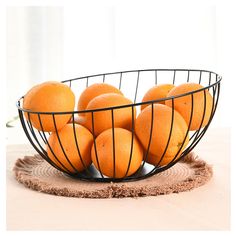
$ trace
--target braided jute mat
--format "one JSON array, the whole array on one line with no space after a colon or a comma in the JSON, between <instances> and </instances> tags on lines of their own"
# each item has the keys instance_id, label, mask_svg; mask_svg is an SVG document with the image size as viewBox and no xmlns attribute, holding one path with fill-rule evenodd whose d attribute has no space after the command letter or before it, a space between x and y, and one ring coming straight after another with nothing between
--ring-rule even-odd
<instances>
[{"instance_id":1,"label":"braided jute mat","mask_svg":"<svg viewBox=\"0 0 236 236\"><path fill-rule=\"evenodd\" d=\"M13 169L16 180L23 184L27 187L37 191L61 196L85 198L115 198L132 197L153 196L188 191L203 185L209 181L213 174L212 167L202 160L192 152L186 156L180 161L172 167L162 172L145 179L133 182L111 183L100 183L84 181L68 177L51 166L39 155L30 156L26 156L22 159L17 160Z\"/></svg>"}]
</instances>

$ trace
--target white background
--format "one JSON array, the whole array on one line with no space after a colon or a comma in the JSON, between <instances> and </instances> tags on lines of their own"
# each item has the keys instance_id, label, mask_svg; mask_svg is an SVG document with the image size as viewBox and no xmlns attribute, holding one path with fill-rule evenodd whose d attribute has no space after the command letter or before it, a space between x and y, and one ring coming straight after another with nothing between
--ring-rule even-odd
<instances>
[{"instance_id":1,"label":"white background","mask_svg":"<svg viewBox=\"0 0 236 236\"><path fill-rule=\"evenodd\" d=\"M25 93L25 89L35 83L47 80L52 74L54 79L58 80L102 72L130 69L158 67L191 68L209 69L215 71L223 76L222 87L219 106L213 121L212 126L218 127L225 126L233 127L233 123L235 119L234 105L235 85L235 58L236 52L235 48L236 36L235 32L236 12L234 0L205 1L201 0L197 1L157 1L139 1L123 0L115 1L90 1L37 0L31 1L15 1L9 0L1 6L0 23L2 28L1 35L1 72L2 78L7 78L2 85L1 101L6 101L6 109L6 115L1 116L1 123L5 124L6 120L16 113L14 102L19 96ZM31 6L47 6L60 7L64 9L62 15L58 9L54 13L58 18L59 22L54 22L58 26L51 32L50 36L44 33L44 41L38 42L42 47L43 52L37 49L24 50L27 42L23 24L18 26L18 32L23 38L16 37L14 42L6 39L5 35L9 36L16 33L7 31L9 21L6 22L6 6L22 7ZM27 55L35 55L36 59L26 60ZM38 72L32 76L31 65ZM56 36L54 43L45 40ZM4 131L2 133L2 143L5 143ZM232 132L232 143L235 141L234 132ZM38 34L37 27L33 28L35 33ZM7 94L4 93L7 81ZM232 156L235 154L232 144ZM62 28L59 19L63 20ZM234 158L232 158L232 166L234 166ZM54 51L60 52L55 56ZM232 200L233 210L235 205ZM41 58L47 58L46 62ZM2 175L4 181L4 170ZM19 25L23 22L19 20ZM61 37L56 37L57 33ZM22 67L18 67L21 62ZM45 75L40 78L40 74ZM6 52L8 56L6 61Z\"/></svg>"},{"instance_id":2,"label":"white background","mask_svg":"<svg viewBox=\"0 0 236 236\"><path fill-rule=\"evenodd\" d=\"M8 92L7 115L8 119L18 113L15 107L15 100L22 95L32 86L45 80L61 80L85 75L123 70L153 68L186 68L205 69L215 71L223 76L223 80L219 106L211 126L228 126L233 117L226 115L228 111L226 105L231 98L227 90L230 86L232 78L229 74L228 67L229 58L225 51L228 41L234 40L230 38L225 24L234 14L229 1L141 1L92 1L87 1L58 1L56 6L49 3L37 7L39 1L32 1L34 7L28 7L11 4L8 5L7 18L7 85Z\"/></svg>"}]
</instances>

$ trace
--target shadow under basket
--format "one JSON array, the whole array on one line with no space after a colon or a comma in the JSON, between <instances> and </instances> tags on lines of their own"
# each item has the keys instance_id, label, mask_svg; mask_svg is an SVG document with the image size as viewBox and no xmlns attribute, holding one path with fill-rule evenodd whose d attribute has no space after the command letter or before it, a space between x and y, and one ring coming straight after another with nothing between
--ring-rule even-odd
<instances>
[{"instance_id":1,"label":"shadow under basket","mask_svg":"<svg viewBox=\"0 0 236 236\"><path fill-rule=\"evenodd\" d=\"M60 112L37 112L23 109L23 95L17 102L17 106L22 126L25 133L29 141L36 151L51 165L68 176L82 180L98 182L111 182L134 181L146 178L158 173L166 170L174 165L185 156L192 151L204 135L208 128L214 116L218 102L220 89L221 76L213 72L204 70L182 69L149 69L145 70L137 70L100 74L76 78L62 81L62 83L67 84L78 97L85 88L95 83L108 83L118 88L128 98L133 101L133 104L82 111ZM38 130L34 128L30 119L26 119L24 113L27 113L29 117L33 115L37 115L40 122L43 115L51 116L54 122L54 126L56 127L55 117L67 114L71 115L71 122L73 125L75 144L76 143L75 124L76 117L83 113L90 113L92 118L91 123L94 147L96 147L96 138L94 130L94 113L99 112L106 111L110 112L111 118L111 126L112 132L114 135L114 112L118 109L129 108L132 113L132 125L131 129L132 135L132 139L130 145L130 156L125 175L121 178L115 178L115 165L113 165L113 177L108 177L103 174L100 168L95 168L94 164L84 168L82 172L77 171L65 153L65 157L69 164L75 171L71 171L62 164L55 154L55 158L62 165L58 165L49 158L45 147L49 145L48 140L51 133ZM154 104L167 100L171 101L172 105L172 117L170 127L169 137L159 162L155 165L150 164L146 161L149 154L150 143L156 140L152 140L152 129L154 125ZM143 160L138 170L133 174L129 176L127 174L129 170L132 157L133 142L135 134L135 115L134 108L139 113L141 105L145 104L151 106L151 118L149 142L147 150L145 150ZM169 162L164 165L160 165L168 148L169 142L171 138L174 118L174 106L176 99L187 96L191 99L190 117L187 131L181 146L176 154ZM146 91L155 85L166 84L172 84L176 86L187 82L200 84L203 87L197 90L171 97L155 100L145 102L141 102L144 95L141 91ZM194 95L202 92L204 100L203 112L198 130L191 131L190 126L192 121L194 105ZM206 93L211 93L212 99L211 112L207 124L202 125L203 123L206 111ZM112 147L113 153L113 163L116 163L115 149L116 147L113 135L113 143ZM62 151L66 153L64 149L63 144L60 140L57 129L53 132L56 132ZM80 151L77 144L78 157L83 164L83 156L80 155ZM188 136L189 138L188 145L183 149L181 148ZM96 158L99 167L99 158L96 152Z\"/></svg>"}]
</instances>

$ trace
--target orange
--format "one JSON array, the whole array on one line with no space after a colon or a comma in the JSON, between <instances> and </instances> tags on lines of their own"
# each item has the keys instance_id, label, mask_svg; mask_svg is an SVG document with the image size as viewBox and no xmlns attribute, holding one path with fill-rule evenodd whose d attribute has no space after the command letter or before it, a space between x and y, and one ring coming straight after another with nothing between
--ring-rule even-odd
<instances>
[{"instance_id":1,"label":"orange","mask_svg":"<svg viewBox=\"0 0 236 236\"><path fill-rule=\"evenodd\" d=\"M126 176L130 176L136 172L140 166L143 158L143 149L137 138L136 138L134 133L133 140L133 148L131 153L132 133L129 131L122 128L114 128L114 137L115 151L113 154L113 136L112 129L109 129L103 132L97 137L95 143L96 143L97 159L94 144L92 147L91 153L92 161L96 168L101 170L102 174L109 177L121 178ZM113 171L115 168L115 176ZM115 157L115 166L114 163L114 159ZM97 166L99 162L99 167ZM130 165L129 166L129 161L130 161ZM131 156L131 161L130 160Z\"/></svg>"},{"instance_id":2,"label":"orange","mask_svg":"<svg viewBox=\"0 0 236 236\"><path fill-rule=\"evenodd\" d=\"M155 86L148 90L144 96L142 100L142 102L148 102L146 101L156 100L164 98L168 97L167 96L167 95L171 89L175 87L173 84L162 84ZM150 104L142 104L141 106L141 110L142 110ZM161 101L157 103L164 104L165 104L165 101Z\"/></svg>"},{"instance_id":3,"label":"orange","mask_svg":"<svg viewBox=\"0 0 236 236\"><path fill-rule=\"evenodd\" d=\"M91 100L87 106L87 110L94 109L105 108L119 106L132 104L132 102L127 98L119 94L113 93L106 93L108 94L103 94L98 96ZM94 118L94 133L96 136L106 129L112 128L112 111L110 108L109 110L97 111L93 112ZM113 113L113 115L114 127L118 127L128 129L132 129L132 108L130 105L129 107L123 108L114 108ZM84 122L83 120L85 127L86 127L92 132L93 129L92 124L92 113L90 112L86 112L85 115ZM134 106L134 120L136 116L136 109Z\"/></svg>"},{"instance_id":4,"label":"orange","mask_svg":"<svg viewBox=\"0 0 236 236\"><path fill-rule=\"evenodd\" d=\"M151 131L151 125L152 127L152 132L149 150L150 154L156 156L155 160L149 160L153 163L157 163L164 154L164 160L168 160L174 157L178 152L180 148L181 148L180 153L187 145L189 140L187 135L185 142L184 140L187 133L187 125L185 121L181 115L177 111L173 110L173 114L171 108L165 105L161 104L153 104L153 121L152 118L152 106L150 105L143 110L139 115L136 120L135 125L135 130L136 134L143 146L146 151L148 149ZM167 145L171 129L172 115L173 115L173 122L171 135L168 146ZM183 147L180 147L184 141ZM164 152L166 148L166 152Z\"/></svg>"},{"instance_id":5,"label":"orange","mask_svg":"<svg viewBox=\"0 0 236 236\"><path fill-rule=\"evenodd\" d=\"M24 97L23 102L23 108L30 111L39 112L66 112L74 110L75 102L75 97L71 89L65 84L53 81L49 81L35 86L28 91ZM41 131L43 126L43 131L54 131L55 129L53 118L52 114L40 114L41 124L42 122L42 127L41 127L39 118L38 114L34 114L26 112L24 114L27 120L31 120L32 126ZM55 115L55 121L57 129L59 130L71 119L71 114L67 114L65 115Z\"/></svg>"},{"instance_id":6,"label":"orange","mask_svg":"<svg viewBox=\"0 0 236 236\"><path fill-rule=\"evenodd\" d=\"M82 171L91 164L91 149L93 142L93 137L91 133L84 127L80 125L75 124L75 136L74 133L73 124L66 124L62 129L58 131L58 137L56 132L52 132L48 140L49 146L46 147L47 153L50 159L59 167L65 171L73 173L76 173L76 171ZM79 153L77 149L78 144ZM77 145L75 144L77 140ZM72 164L74 167L73 169ZM75 137L76 134L76 139ZM59 135L59 140L58 138ZM61 141L61 146L60 144ZM64 153L63 151L64 148Z\"/></svg>"},{"instance_id":7,"label":"orange","mask_svg":"<svg viewBox=\"0 0 236 236\"><path fill-rule=\"evenodd\" d=\"M204 91L197 92L193 93L193 110L192 119L190 127L190 130L196 130L200 128L200 126L203 127L208 123L210 118L213 104L213 100L212 96L206 88L205 91L206 92L205 107L204 105ZM182 97L176 98L174 100L174 108L182 115L188 125L190 122L191 113L192 107L192 99L191 95L187 95ZM203 88L203 86L195 83L184 83L172 89L168 94L168 96L174 96L186 93L197 90ZM173 105L172 104L171 100L166 100L165 104L171 107ZM203 121L202 125L201 125L202 119L203 119ZM204 109L205 108L205 116L204 113ZM204 119L202 118L204 114Z\"/></svg>"},{"instance_id":8,"label":"orange","mask_svg":"<svg viewBox=\"0 0 236 236\"><path fill-rule=\"evenodd\" d=\"M109 93L116 93L122 95L123 95L121 91L115 87L111 85L104 83L96 83L86 88L81 94L79 98L78 104L77 109L78 107L78 111L83 110L85 110L89 102L94 98L99 95ZM85 114L83 113L79 114L82 116Z\"/></svg>"}]
</instances>

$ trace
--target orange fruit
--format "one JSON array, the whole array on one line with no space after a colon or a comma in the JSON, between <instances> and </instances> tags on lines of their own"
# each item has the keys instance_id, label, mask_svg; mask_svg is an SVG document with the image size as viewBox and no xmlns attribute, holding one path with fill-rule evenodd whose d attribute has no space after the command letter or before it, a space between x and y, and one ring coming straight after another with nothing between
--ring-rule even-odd
<instances>
[{"instance_id":1,"label":"orange fruit","mask_svg":"<svg viewBox=\"0 0 236 236\"><path fill-rule=\"evenodd\" d=\"M196 130L200 128L200 126L203 127L208 123L210 118L213 104L213 100L212 96L207 89L205 89L206 97L205 103L206 105L204 106L204 91L197 92L193 93L193 110L192 119L190 127L190 130ZM192 99L191 95L188 95L177 98L174 99L174 109L176 110L182 115L188 125L190 122L191 113L192 107ZM174 96L198 90L203 88L203 86L199 84L193 83L184 83L172 89L168 94L168 96ZM165 104L171 107L173 105L172 104L171 100L166 100ZM205 116L204 113L204 108L205 106ZM202 119L203 119L203 121L202 125L201 125ZM202 118L204 114L204 119Z\"/></svg>"},{"instance_id":2,"label":"orange fruit","mask_svg":"<svg viewBox=\"0 0 236 236\"><path fill-rule=\"evenodd\" d=\"M113 93L106 93L108 94L103 94L98 96L93 99L88 103L87 108L89 110L95 109L112 107L132 104L132 102L127 98L119 94ZM113 111L113 115L114 127L118 127L128 129L132 129L132 107L127 107L125 108L115 108ZM110 108L109 110L97 111L93 113L94 115L94 133L96 136L106 129L112 128L112 112ZM86 112L85 117L83 121L85 126L86 127L92 132L93 129L92 124L92 113L90 112ZM134 106L134 120L136 116L136 109Z\"/></svg>"},{"instance_id":3,"label":"orange fruit","mask_svg":"<svg viewBox=\"0 0 236 236\"><path fill-rule=\"evenodd\" d=\"M117 88L111 85L104 83L95 83L85 89L81 94L79 98L78 104L77 109L78 107L78 111L83 110L85 110L89 102L94 98L99 95L109 93L116 93L122 95L123 95L121 91ZM79 114L82 116L85 114L83 113Z\"/></svg>"},{"instance_id":4,"label":"orange fruit","mask_svg":"<svg viewBox=\"0 0 236 236\"><path fill-rule=\"evenodd\" d=\"M113 136L112 129L109 129L103 132L97 137L95 143L96 143L97 159L94 144L92 147L91 153L92 161L96 168L101 170L102 174L109 177L121 178L126 176L130 176L136 172L140 166L143 158L143 149L134 133L133 140L133 147L131 155L132 137L132 133L129 131L122 128L114 128L114 133L115 155L115 164L114 166L113 151ZM115 177L113 171L113 170L115 167ZM131 156L130 167L129 162ZM99 162L99 167L97 166ZM127 169L129 165L129 170Z\"/></svg>"},{"instance_id":5,"label":"orange fruit","mask_svg":"<svg viewBox=\"0 0 236 236\"><path fill-rule=\"evenodd\" d=\"M142 102L148 102L146 101L156 100L164 98L168 97L167 96L167 95L171 89L175 87L173 84L161 84L153 87L146 92L142 100ZM141 110L142 110L150 104L142 104L141 106ZM161 101L157 103L164 104L165 104L165 101Z\"/></svg>"},{"instance_id":6,"label":"orange fruit","mask_svg":"<svg viewBox=\"0 0 236 236\"><path fill-rule=\"evenodd\" d=\"M91 149L93 142L93 137L89 130L84 127L80 125L75 124L75 131L76 137L75 139L73 124L66 124L62 129L58 131L58 137L56 132L52 132L49 137L48 141L49 145L46 146L46 150L49 157L56 165L65 171L73 173L76 173L76 171L82 171L91 164ZM79 149L80 155L77 149L77 145ZM72 164L74 167L73 169ZM76 140L77 144L76 146ZM61 146L60 144L61 141ZM63 151L64 148L64 153ZM80 157L81 154L81 159Z\"/></svg>"},{"instance_id":7,"label":"orange fruit","mask_svg":"<svg viewBox=\"0 0 236 236\"><path fill-rule=\"evenodd\" d=\"M75 102L75 97L71 89L65 84L53 81L49 81L35 86L28 91L24 97L23 102L23 108L30 111L39 112L66 112L74 110ZM46 131L44 132L54 131L55 129L53 118L52 114L40 114L40 120L38 114L34 114L26 112L24 114L27 120L30 120L32 124L36 129ZM59 114L60 115L55 115L55 121L57 129L59 130L71 119L71 114L67 114L63 115ZM40 122L41 118L42 128Z\"/></svg>"},{"instance_id":8,"label":"orange fruit","mask_svg":"<svg viewBox=\"0 0 236 236\"><path fill-rule=\"evenodd\" d=\"M145 150L149 149L148 148L151 131L151 125L152 127L152 132L149 150L150 154L156 156L155 161L149 160L153 163L157 163L164 154L164 156L164 160L168 160L174 157L178 152L180 148L181 148L179 154L187 145L189 140L188 135L185 141L185 143L184 139L187 133L187 125L185 121L181 115L177 111L173 110L173 122L171 136L168 145L168 141L171 129L172 117L172 108L162 104L153 104L153 121L152 118L152 106L150 105L143 110L139 115L136 120L135 125L135 132L137 136L142 144ZM184 141L182 149L181 146ZM165 155L164 152L166 148Z\"/></svg>"}]
</instances>

